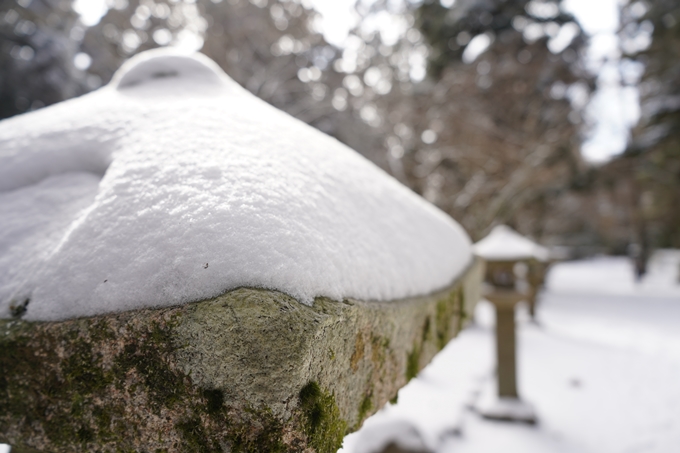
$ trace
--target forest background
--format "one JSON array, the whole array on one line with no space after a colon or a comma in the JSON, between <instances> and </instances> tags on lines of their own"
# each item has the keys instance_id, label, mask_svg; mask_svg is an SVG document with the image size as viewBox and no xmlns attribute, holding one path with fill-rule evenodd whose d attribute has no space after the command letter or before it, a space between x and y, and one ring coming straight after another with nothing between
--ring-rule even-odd
<instances>
[{"instance_id":1,"label":"forest background","mask_svg":"<svg viewBox=\"0 0 680 453\"><path fill-rule=\"evenodd\" d=\"M89 23L77 12L78 4L71 0L6 0L0 3L0 118L10 117L89 92L106 84L120 65L133 54L155 47L177 46L202 52L217 62L232 78L259 97L350 146L460 222L476 241L497 224L507 224L547 245L566 246L573 257L607 252L634 256L642 273L647 256L656 248L680 248L680 32L680 7L675 0L619 1L619 21L608 53L593 57L593 40L560 0L358 0L353 8L353 26L342 42L328 42L319 12L307 0L107 0L101 16ZM597 124L618 113L617 107L592 109L599 95L611 81L633 94L637 123L622 133L622 143L613 155L595 160L583 151Z\"/></svg>"}]
</instances>

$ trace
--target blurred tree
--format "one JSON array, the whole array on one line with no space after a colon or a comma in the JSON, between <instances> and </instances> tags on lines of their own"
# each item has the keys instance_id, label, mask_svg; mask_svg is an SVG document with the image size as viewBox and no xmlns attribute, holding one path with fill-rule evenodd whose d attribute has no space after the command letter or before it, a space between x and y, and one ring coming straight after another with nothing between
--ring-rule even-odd
<instances>
[{"instance_id":1,"label":"blurred tree","mask_svg":"<svg viewBox=\"0 0 680 453\"><path fill-rule=\"evenodd\" d=\"M509 223L524 233L545 239L550 236L563 239L563 233L581 230L584 225L574 221L573 204L566 201L572 190L580 184L586 172L579 150L580 109L585 105L590 88L590 78L577 60L584 41L580 27L561 10L557 2L482 0L460 0L447 7L441 2L426 1L413 11L395 11L392 2L376 2L364 12L364 24L386 14L403 17L403 34L395 43L366 27L355 32L368 47L350 62L340 61L356 73L345 78L349 93L362 101L352 103L360 116L384 138L384 148L394 174L462 223L475 239L483 236L494 223Z\"/></svg>"},{"instance_id":2,"label":"blurred tree","mask_svg":"<svg viewBox=\"0 0 680 453\"><path fill-rule=\"evenodd\" d=\"M205 29L205 22L200 15L196 5L188 2L144 0L109 0L107 12L97 24L87 29L82 45L82 51L91 57L91 63L88 67L90 90L109 82L114 73L128 58L137 53L154 48L178 43L178 41L184 40L184 45L200 48L201 36Z\"/></svg>"},{"instance_id":3,"label":"blurred tree","mask_svg":"<svg viewBox=\"0 0 680 453\"><path fill-rule=\"evenodd\" d=\"M0 119L59 102L84 92L83 74L72 65L85 29L78 24L78 15L71 10L71 0L20 0L0 2Z\"/></svg>"},{"instance_id":4,"label":"blurred tree","mask_svg":"<svg viewBox=\"0 0 680 453\"><path fill-rule=\"evenodd\" d=\"M632 144L625 158L636 160L634 179L639 186L638 215L646 225L641 228L640 235L647 235L645 241L656 247L671 247L680 248L680 157L680 3L670 0L657 0L649 4L650 9L639 24L641 28L648 27L649 22L653 28L652 43L648 49L642 52L640 59L646 67L640 88L642 119L634 134ZM635 8L635 4L630 4L628 10Z\"/></svg>"},{"instance_id":5,"label":"blurred tree","mask_svg":"<svg viewBox=\"0 0 680 453\"><path fill-rule=\"evenodd\" d=\"M255 1L239 0L222 1L204 0L199 5L208 25L202 52L212 58L234 79L260 98L351 146L378 164L384 165L379 147L370 145L381 142L373 130L349 111L338 107L333 101L335 92L342 87L344 74L335 70L334 65L340 54L340 49L329 44L315 25L317 13L302 2L291 0L259 0Z\"/></svg>"},{"instance_id":6,"label":"blurred tree","mask_svg":"<svg viewBox=\"0 0 680 453\"><path fill-rule=\"evenodd\" d=\"M581 96L587 96L587 74L579 66L577 56L584 41L580 27L552 1L498 0L494 1L460 1L447 8L438 2L425 2L417 11L417 23L433 49L428 62L440 90L448 93L447 100L433 103L428 116L446 122L440 133L439 156L445 148L453 151L449 164L433 175L434 181L424 180L426 188L440 184L442 189L456 195L447 198L447 211L460 218L474 235L483 235L495 223L509 223L524 233L539 237L547 235L564 236L564 225L548 224L551 219L568 217L559 201L560 196L566 195L578 180L584 168L579 151L578 128L580 116L568 99L579 91ZM416 158L416 167L423 167Z\"/></svg>"},{"instance_id":7,"label":"blurred tree","mask_svg":"<svg viewBox=\"0 0 680 453\"><path fill-rule=\"evenodd\" d=\"M568 236L579 242L607 241L608 235L602 225L619 218L633 184L602 203L605 184L582 162L579 151L581 112L593 83L579 61L585 39L578 25L561 8L559 2L548 0L474 0L407 2L359 0L355 6L362 19L340 49L327 43L317 28L316 12L297 0L197 0L193 3L170 0L108 0L109 10L96 25L84 31L67 1L23 0L2 12L3 30L21 30L18 14L29 15L37 5L48 5L60 20L36 9L35 28L50 30L47 21L66 38L63 56L56 59L69 81L58 84L63 99L108 82L121 63L133 54L156 46L177 45L201 50L218 63L234 79L259 97L348 144L462 222L476 239L495 223L508 223L524 233L561 243ZM5 48L0 59L14 54L13 66L20 67L30 51L20 47ZM609 202L617 214L605 221L599 216L583 215L584 209L598 212ZM15 87L22 83L12 70L1 76ZM652 20L671 23L667 11ZM19 105L42 105L24 96ZM636 178L638 190L649 192ZM24 67L33 77L40 72ZM626 220L634 216L626 206ZM20 93L13 87L2 92Z\"/></svg>"},{"instance_id":8,"label":"blurred tree","mask_svg":"<svg viewBox=\"0 0 680 453\"><path fill-rule=\"evenodd\" d=\"M202 52L212 58L233 78L254 94L280 108L303 115L307 122L313 122L327 111L329 104L321 102L325 97L326 87L320 81L329 61L337 51L327 44L321 34L311 29L310 24L314 14L297 2L256 2L233 1L206 1L199 4L209 24Z\"/></svg>"},{"instance_id":9,"label":"blurred tree","mask_svg":"<svg viewBox=\"0 0 680 453\"><path fill-rule=\"evenodd\" d=\"M218 63L233 79L262 99L313 126L347 143L380 164L382 155L373 151L380 148L369 144L380 141L365 123L359 120L348 111L338 110L332 103L334 89L342 86L343 75L331 69L340 51L326 42L314 25L317 13L302 3L294 0L199 0L195 3L146 0L110 0L110 9L97 25L87 29L82 50L93 57L88 72L95 78L91 88L109 81L117 68L131 55L157 46L176 45L198 49Z\"/></svg>"},{"instance_id":10,"label":"blurred tree","mask_svg":"<svg viewBox=\"0 0 680 453\"><path fill-rule=\"evenodd\" d=\"M631 2L622 9L621 47L625 54L645 67L640 86L641 118L626 152L597 170L596 179L597 197L605 208L599 210L600 231L605 241L616 244L620 249L629 244L630 252L635 258L638 275L644 274L646 260L652 249L660 247L680 247L680 127L680 4L671 0L657 0L653 2Z\"/></svg>"}]
</instances>

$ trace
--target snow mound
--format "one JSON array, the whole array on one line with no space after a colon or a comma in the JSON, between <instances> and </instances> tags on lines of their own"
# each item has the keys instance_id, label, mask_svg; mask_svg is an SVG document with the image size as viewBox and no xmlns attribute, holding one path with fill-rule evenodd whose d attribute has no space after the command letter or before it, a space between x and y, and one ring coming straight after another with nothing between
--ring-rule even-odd
<instances>
[{"instance_id":1,"label":"snow mound","mask_svg":"<svg viewBox=\"0 0 680 453\"><path fill-rule=\"evenodd\" d=\"M211 298L233 288L248 286L281 290L310 305L316 295L337 299L390 300L429 293L452 283L471 261L471 244L462 227L348 147L259 100L241 88L204 57L173 55L165 51L150 51L126 64L107 87L74 100L0 122L0 317L16 315L26 303L25 320L56 320L138 308L174 305Z\"/></svg>"},{"instance_id":2,"label":"snow mound","mask_svg":"<svg viewBox=\"0 0 680 453\"><path fill-rule=\"evenodd\" d=\"M474 252L479 256L485 259L498 261L507 260L537 259L541 261L547 261L549 254L548 250L544 247L522 236L506 225L498 225L484 238L474 245Z\"/></svg>"},{"instance_id":3,"label":"snow mound","mask_svg":"<svg viewBox=\"0 0 680 453\"><path fill-rule=\"evenodd\" d=\"M144 52L127 61L115 75L111 84L119 90L138 85L152 82L156 79L167 78L179 78L188 79L195 83L221 85L235 83L226 77L224 73L217 64L202 54L196 54L189 57L177 53L172 49L158 49L151 52Z\"/></svg>"}]
</instances>

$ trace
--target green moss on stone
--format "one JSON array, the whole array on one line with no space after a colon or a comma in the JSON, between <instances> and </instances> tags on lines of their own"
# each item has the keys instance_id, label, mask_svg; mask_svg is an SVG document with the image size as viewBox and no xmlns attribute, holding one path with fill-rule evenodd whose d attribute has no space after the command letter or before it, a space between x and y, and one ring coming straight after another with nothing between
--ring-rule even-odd
<instances>
[{"instance_id":1,"label":"green moss on stone","mask_svg":"<svg viewBox=\"0 0 680 453\"><path fill-rule=\"evenodd\" d=\"M88 333L93 342L100 343L106 341L114 341L116 338L116 334L112 328L109 325L106 319L103 318L95 322L94 322L89 326Z\"/></svg>"},{"instance_id":2,"label":"green moss on stone","mask_svg":"<svg viewBox=\"0 0 680 453\"><path fill-rule=\"evenodd\" d=\"M321 389L317 382L311 381L299 391L300 407L304 420L304 430L308 437L310 445L319 453L335 453L340 447L348 424L340 417L340 412L333 395Z\"/></svg>"},{"instance_id":3,"label":"green moss on stone","mask_svg":"<svg viewBox=\"0 0 680 453\"><path fill-rule=\"evenodd\" d=\"M76 392L81 395L86 394L92 394L102 390L112 382L112 377L103 370L101 362L101 355L93 352L92 344L89 339L80 338L72 342L72 353L67 359L62 362L62 372L67 385L71 390Z\"/></svg>"},{"instance_id":4,"label":"green moss on stone","mask_svg":"<svg viewBox=\"0 0 680 453\"><path fill-rule=\"evenodd\" d=\"M104 367L102 354L98 348L112 339L113 332L104 319L88 326L85 320L67 323L65 330L44 330L28 323L19 323L26 329L32 327L31 337L26 336L4 323L0 327L5 336L0 347L0 405L6 415L21 414L25 417L24 430L32 430L33 425L41 426L41 430L52 445L68 448L78 445L85 451L88 445L101 445L108 442L118 444L123 451L125 440L136 427L134 422L125 419L125 406L114 402L100 403L110 392L114 384L121 390L125 390L126 375L133 367L140 374L152 400L166 404L190 398L186 393L177 394L177 389L184 389L182 376L170 370L162 355L171 353L172 343L169 334L156 324L150 335L140 337L129 344L113 360L113 367ZM70 343L65 357L57 356L59 339L52 335L59 335ZM7 428L0 426L0 433Z\"/></svg>"},{"instance_id":5,"label":"green moss on stone","mask_svg":"<svg viewBox=\"0 0 680 453\"><path fill-rule=\"evenodd\" d=\"M420 343L414 342L412 350L407 355L406 369L405 373L407 381L415 378L420 370L420 363L424 345L430 338L431 323L429 315L425 320L421 332Z\"/></svg>"},{"instance_id":6,"label":"green moss on stone","mask_svg":"<svg viewBox=\"0 0 680 453\"><path fill-rule=\"evenodd\" d=\"M452 292L445 298L438 301L436 307L436 326L437 346L439 350L443 349L447 344L449 339L453 336L451 330L452 318L458 315L458 329L460 330L462 319L460 312L462 308L462 287L457 290Z\"/></svg>"},{"instance_id":7,"label":"green moss on stone","mask_svg":"<svg viewBox=\"0 0 680 453\"><path fill-rule=\"evenodd\" d=\"M466 304L465 293L462 287L458 289L459 310L458 329L459 333L463 328L464 324L468 319L470 314L467 313Z\"/></svg>"},{"instance_id":8,"label":"green moss on stone","mask_svg":"<svg viewBox=\"0 0 680 453\"><path fill-rule=\"evenodd\" d=\"M115 358L114 372L116 376L116 384L120 386L125 382L125 375L134 368L141 376L154 406L158 409L163 406L172 407L183 400L186 393L186 387L183 376L169 367L167 358L174 353L174 348L170 328L154 323L149 334L138 341L133 341L126 345L123 352Z\"/></svg>"},{"instance_id":9,"label":"green moss on stone","mask_svg":"<svg viewBox=\"0 0 680 453\"><path fill-rule=\"evenodd\" d=\"M41 373L40 361L35 357L34 352L28 345L29 337L24 335L17 335L9 340L3 340L0 346L0 407L7 413L22 413L26 408L26 398L30 398L31 386L32 384L30 380L34 373ZM7 428L0 425L0 433Z\"/></svg>"},{"instance_id":10,"label":"green moss on stone","mask_svg":"<svg viewBox=\"0 0 680 453\"><path fill-rule=\"evenodd\" d=\"M372 333L371 344L371 360L374 367L375 372L378 372L384 365L388 355L390 343L388 338L383 338Z\"/></svg>"},{"instance_id":11,"label":"green moss on stone","mask_svg":"<svg viewBox=\"0 0 680 453\"><path fill-rule=\"evenodd\" d=\"M417 376L419 369L420 358L422 350L422 345L414 344L412 351L407 355L406 377L407 381L409 381Z\"/></svg>"},{"instance_id":12,"label":"green moss on stone","mask_svg":"<svg viewBox=\"0 0 680 453\"><path fill-rule=\"evenodd\" d=\"M366 418L373 408L372 395L372 391L366 395L361 402L359 409L359 416L358 418L360 423Z\"/></svg>"},{"instance_id":13,"label":"green moss on stone","mask_svg":"<svg viewBox=\"0 0 680 453\"><path fill-rule=\"evenodd\" d=\"M181 436L184 443L182 451L194 453L216 453L221 451L219 444L215 445L208 438L203 428L203 425L200 418L196 416L176 424L176 427Z\"/></svg>"},{"instance_id":14,"label":"green moss on stone","mask_svg":"<svg viewBox=\"0 0 680 453\"><path fill-rule=\"evenodd\" d=\"M11 453L45 453L34 449L24 447L20 447L12 446L11 449Z\"/></svg>"},{"instance_id":15,"label":"green moss on stone","mask_svg":"<svg viewBox=\"0 0 680 453\"><path fill-rule=\"evenodd\" d=\"M430 329L431 323L429 315L427 318L426 316L421 332L421 342L424 343L429 339L430 335Z\"/></svg>"}]
</instances>

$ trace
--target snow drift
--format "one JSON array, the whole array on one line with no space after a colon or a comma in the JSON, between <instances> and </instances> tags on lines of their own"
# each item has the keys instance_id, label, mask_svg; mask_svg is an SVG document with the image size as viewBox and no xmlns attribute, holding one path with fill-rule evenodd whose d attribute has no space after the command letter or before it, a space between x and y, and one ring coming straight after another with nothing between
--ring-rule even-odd
<instances>
[{"instance_id":1,"label":"snow drift","mask_svg":"<svg viewBox=\"0 0 680 453\"><path fill-rule=\"evenodd\" d=\"M459 225L351 149L254 97L225 75L213 62L201 55L184 56L165 51L150 51L133 58L116 75L112 83L92 94L0 122L0 318L24 313L28 320L54 320L146 307L173 305L210 298L237 287L248 286L281 290L308 304L318 295L338 299L388 300L429 293L450 284L471 261L471 244Z\"/></svg>"}]
</instances>

